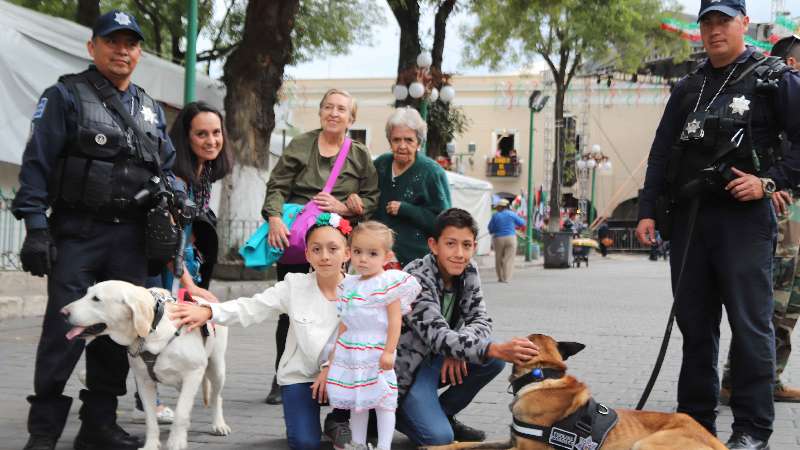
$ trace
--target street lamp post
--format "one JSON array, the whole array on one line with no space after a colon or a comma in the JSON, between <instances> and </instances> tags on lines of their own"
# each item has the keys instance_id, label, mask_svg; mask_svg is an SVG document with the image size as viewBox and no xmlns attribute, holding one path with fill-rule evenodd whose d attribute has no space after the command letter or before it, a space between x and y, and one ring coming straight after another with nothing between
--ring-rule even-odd
<instances>
[{"instance_id":1,"label":"street lamp post","mask_svg":"<svg viewBox=\"0 0 800 450\"><path fill-rule=\"evenodd\" d=\"M591 171L591 194L590 201L591 205L588 209L588 224L590 227L594 220L594 211L596 210L595 201L596 171L599 169L602 175L610 175L613 169L610 158L602 153L600 145L594 144L590 153L586 155L581 155L579 160L575 163L579 172L587 171L585 178L588 178L588 171ZM583 181L588 183L588 179ZM583 197L585 201L585 191Z\"/></svg>"},{"instance_id":2,"label":"street lamp post","mask_svg":"<svg viewBox=\"0 0 800 450\"><path fill-rule=\"evenodd\" d=\"M424 52L418 55L415 66L410 68L405 73L398 75L398 81L393 88L395 99L399 101L404 101L409 97L420 100L420 114L427 123L429 102L441 101L448 105L455 97L455 89L448 84L449 76L443 75L437 71L431 71L432 59L430 53ZM422 151L426 152L427 140L422 147ZM435 86L441 85L441 91ZM406 84L406 80L411 82Z\"/></svg>"},{"instance_id":3,"label":"street lamp post","mask_svg":"<svg viewBox=\"0 0 800 450\"><path fill-rule=\"evenodd\" d=\"M533 225L532 221L533 213L533 169L534 147L534 114L541 111L549 100L549 96L541 96L541 90L534 90L529 98L530 120L529 137L528 174L527 192L526 225L526 237L525 260L532 261L533 237Z\"/></svg>"},{"instance_id":4,"label":"street lamp post","mask_svg":"<svg viewBox=\"0 0 800 450\"><path fill-rule=\"evenodd\" d=\"M187 0L188 17L187 36L187 43L185 65L184 94L184 104L192 102L196 99L195 89L196 79L196 43L198 24L198 4L197 0Z\"/></svg>"}]
</instances>

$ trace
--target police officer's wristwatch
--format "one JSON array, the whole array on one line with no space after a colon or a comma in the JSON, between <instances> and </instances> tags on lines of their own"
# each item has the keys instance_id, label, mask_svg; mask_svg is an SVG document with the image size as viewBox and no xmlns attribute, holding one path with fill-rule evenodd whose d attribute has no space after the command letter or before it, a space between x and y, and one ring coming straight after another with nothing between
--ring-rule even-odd
<instances>
[{"instance_id":1,"label":"police officer's wristwatch","mask_svg":"<svg viewBox=\"0 0 800 450\"><path fill-rule=\"evenodd\" d=\"M776 190L776 186L774 181L770 178L760 178L761 183L763 192L765 198L771 198L773 194L774 194Z\"/></svg>"}]
</instances>

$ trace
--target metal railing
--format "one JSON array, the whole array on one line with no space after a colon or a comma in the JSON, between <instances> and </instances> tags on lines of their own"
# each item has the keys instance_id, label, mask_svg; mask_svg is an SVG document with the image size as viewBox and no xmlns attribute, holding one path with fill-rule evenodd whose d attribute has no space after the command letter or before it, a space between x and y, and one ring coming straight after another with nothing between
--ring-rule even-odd
<instances>
[{"instance_id":1,"label":"metal railing","mask_svg":"<svg viewBox=\"0 0 800 450\"><path fill-rule=\"evenodd\" d=\"M636 237L635 232L635 228L609 228L609 237L613 240L613 244L609 250L627 252L650 252L650 247L641 244Z\"/></svg>"},{"instance_id":2,"label":"metal railing","mask_svg":"<svg viewBox=\"0 0 800 450\"><path fill-rule=\"evenodd\" d=\"M263 220L249 220L231 219L229 220L220 220L217 225L217 229L219 238L220 255L220 259L235 260L241 258L238 253L239 249L258 228L263 222Z\"/></svg>"},{"instance_id":3,"label":"metal railing","mask_svg":"<svg viewBox=\"0 0 800 450\"><path fill-rule=\"evenodd\" d=\"M25 237L25 227L23 221L19 221L11 214L11 203L13 199L0 195L0 270L5 271L12 271L21 270L21 265L19 259L19 252Z\"/></svg>"}]
</instances>

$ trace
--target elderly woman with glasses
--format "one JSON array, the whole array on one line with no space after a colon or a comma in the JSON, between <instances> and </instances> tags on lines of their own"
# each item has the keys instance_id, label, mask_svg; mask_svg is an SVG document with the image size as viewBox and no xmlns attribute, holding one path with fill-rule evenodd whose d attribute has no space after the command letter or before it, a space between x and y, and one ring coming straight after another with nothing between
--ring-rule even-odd
<instances>
[{"instance_id":1,"label":"elderly woman with glasses","mask_svg":"<svg viewBox=\"0 0 800 450\"><path fill-rule=\"evenodd\" d=\"M384 223L398 234L393 249L399 262L402 266L429 253L427 240L433 231L434 219L443 211L451 207L451 200L448 182L445 172L436 162L418 151L427 136L427 125L415 108L403 107L395 110L388 119L385 128L391 151L378 157L374 162L379 178L380 196L377 209L373 219Z\"/></svg>"}]
</instances>

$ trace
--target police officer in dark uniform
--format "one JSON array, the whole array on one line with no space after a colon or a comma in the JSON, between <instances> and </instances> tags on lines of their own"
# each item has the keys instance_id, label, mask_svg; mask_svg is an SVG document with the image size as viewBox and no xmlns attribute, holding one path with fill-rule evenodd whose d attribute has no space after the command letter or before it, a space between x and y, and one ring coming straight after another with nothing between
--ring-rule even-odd
<instances>
[{"instance_id":1,"label":"police officer in dark uniform","mask_svg":"<svg viewBox=\"0 0 800 450\"><path fill-rule=\"evenodd\" d=\"M142 442L116 425L117 397L125 394L128 365L126 349L105 336L94 339L87 346L82 339L67 340L68 325L60 310L67 304L83 296L90 285L106 279L118 279L141 285L147 277L147 260L145 254L145 225L148 203L134 200L148 197L145 187L153 185L173 164L174 150L167 137L163 110L145 91L130 81L140 56L143 34L134 17L121 11L112 11L98 18L87 46L94 64L80 74L63 76L42 95L35 111L19 177L20 187L12 206L15 217L25 220L27 233L20 256L23 268L37 276L48 276L48 301L36 358L33 395L27 397L31 405L28 420L29 440L24 450L53 450L63 430L73 399L62 394L64 387L85 347L86 353L86 388L80 391L82 425L74 443L75 450L124 450L140 448ZM112 104L129 114L129 126Z\"/></svg>"},{"instance_id":2,"label":"police officer in dark uniform","mask_svg":"<svg viewBox=\"0 0 800 450\"><path fill-rule=\"evenodd\" d=\"M776 234L776 217L769 197L777 190L797 185L800 165L800 76L777 58L768 58L745 45L744 38L749 23L744 0L702 0L698 17L703 44L708 57L697 70L677 83L668 102L650 152L644 188L641 194L637 238L646 246L655 241L656 219L661 234L671 234L671 269L677 322L683 336L683 358L678 387L678 411L688 414L714 433L719 382L717 367L721 313L724 304L732 331L732 389L733 433L727 444L730 449L767 449L774 416L773 393L775 364L774 333L772 326L772 257ZM780 154L782 131L791 144L785 154Z\"/></svg>"}]
</instances>

